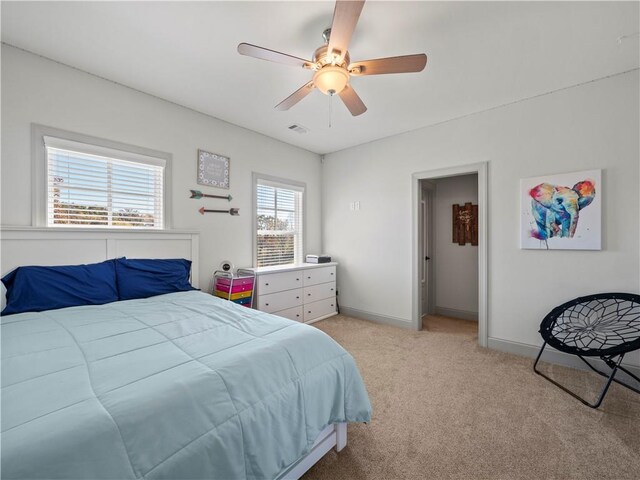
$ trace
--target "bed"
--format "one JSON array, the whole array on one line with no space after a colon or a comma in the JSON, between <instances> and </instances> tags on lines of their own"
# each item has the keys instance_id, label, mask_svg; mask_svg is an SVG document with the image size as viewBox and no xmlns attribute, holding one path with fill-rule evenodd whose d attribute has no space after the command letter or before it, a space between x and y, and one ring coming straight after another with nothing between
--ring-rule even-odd
<instances>
[{"instance_id":1,"label":"bed","mask_svg":"<svg viewBox=\"0 0 640 480\"><path fill-rule=\"evenodd\" d=\"M240 306L199 291L185 291L138 299L1 316L2 356L2 478L173 478L297 478L330 449L346 444L346 422L369 422L371 409L366 390L352 357L327 335L313 327Z\"/></svg>"}]
</instances>

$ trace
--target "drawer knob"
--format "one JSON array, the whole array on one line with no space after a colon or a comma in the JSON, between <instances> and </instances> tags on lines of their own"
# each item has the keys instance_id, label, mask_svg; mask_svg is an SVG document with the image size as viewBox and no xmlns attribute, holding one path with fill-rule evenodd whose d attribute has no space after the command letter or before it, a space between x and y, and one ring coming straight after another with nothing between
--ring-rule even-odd
<instances>
[{"instance_id":1,"label":"drawer knob","mask_svg":"<svg viewBox=\"0 0 640 480\"><path fill-rule=\"evenodd\" d=\"M265 303L266 306L269 306L269 303Z\"/></svg>"},{"instance_id":2,"label":"drawer knob","mask_svg":"<svg viewBox=\"0 0 640 480\"><path fill-rule=\"evenodd\" d=\"M296 278L296 281L299 281L299 278Z\"/></svg>"},{"instance_id":3,"label":"drawer knob","mask_svg":"<svg viewBox=\"0 0 640 480\"><path fill-rule=\"evenodd\" d=\"M308 293L308 296L311 296L311 293Z\"/></svg>"},{"instance_id":4,"label":"drawer knob","mask_svg":"<svg viewBox=\"0 0 640 480\"><path fill-rule=\"evenodd\" d=\"M335 304L331 304L332 308L334 305Z\"/></svg>"},{"instance_id":5,"label":"drawer knob","mask_svg":"<svg viewBox=\"0 0 640 480\"><path fill-rule=\"evenodd\" d=\"M267 286L270 284L268 282L264 284Z\"/></svg>"},{"instance_id":6,"label":"drawer knob","mask_svg":"<svg viewBox=\"0 0 640 480\"><path fill-rule=\"evenodd\" d=\"M297 296L296 295L296 299L299 299L301 297Z\"/></svg>"},{"instance_id":7,"label":"drawer knob","mask_svg":"<svg viewBox=\"0 0 640 480\"><path fill-rule=\"evenodd\" d=\"M301 315L297 314L296 313L296 317L299 317Z\"/></svg>"},{"instance_id":8,"label":"drawer knob","mask_svg":"<svg viewBox=\"0 0 640 480\"><path fill-rule=\"evenodd\" d=\"M308 311L309 314L311 314L311 311Z\"/></svg>"},{"instance_id":9,"label":"drawer knob","mask_svg":"<svg viewBox=\"0 0 640 480\"><path fill-rule=\"evenodd\" d=\"M334 275L334 273L332 272L329 274Z\"/></svg>"},{"instance_id":10,"label":"drawer knob","mask_svg":"<svg viewBox=\"0 0 640 480\"><path fill-rule=\"evenodd\" d=\"M311 279L311 277L309 276L306 278Z\"/></svg>"},{"instance_id":11,"label":"drawer knob","mask_svg":"<svg viewBox=\"0 0 640 480\"><path fill-rule=\"evenodd\" d=\"M333 291L334 289L335 288L331 288L330 291Z\"/></svg>"}]
</instances>

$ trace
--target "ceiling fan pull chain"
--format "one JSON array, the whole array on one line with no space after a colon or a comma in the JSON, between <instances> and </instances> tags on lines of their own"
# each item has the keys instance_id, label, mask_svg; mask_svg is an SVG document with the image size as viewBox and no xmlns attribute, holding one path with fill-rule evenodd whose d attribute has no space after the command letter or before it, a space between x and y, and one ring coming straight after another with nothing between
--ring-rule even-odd
<instances>
[{"instance_id":1,"label":"ceiling fan pull chain","mask_svg":"<svg viewBox=\"0 0 640 480\"><path fill-rule=\"evenodd\" d=\"M328 125L330 129L332 126L332 101L333 95L329 95L329 120Z\"/></svg>"}]
</instances>

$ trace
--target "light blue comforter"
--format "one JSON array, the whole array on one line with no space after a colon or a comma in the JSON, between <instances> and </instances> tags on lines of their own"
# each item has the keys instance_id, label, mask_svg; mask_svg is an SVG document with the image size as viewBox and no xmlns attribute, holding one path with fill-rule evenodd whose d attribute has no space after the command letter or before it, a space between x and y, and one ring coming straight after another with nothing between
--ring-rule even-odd
<instances>
[{"instance_id":1,"label":"light blue comforter","mask_svg":"<svg viewBox=\"0 0 640 480\"><path fill-rule=\"evenodd\" d=\"M315 328L246 308L200 292L180 292L147 299L2 317L2 478L80 478L85 479L180 478L274 478L309 450L320 431L332 422L369 422L371 409L363 382L351 356L327 335Z\"/></svg>"}]
</instances>

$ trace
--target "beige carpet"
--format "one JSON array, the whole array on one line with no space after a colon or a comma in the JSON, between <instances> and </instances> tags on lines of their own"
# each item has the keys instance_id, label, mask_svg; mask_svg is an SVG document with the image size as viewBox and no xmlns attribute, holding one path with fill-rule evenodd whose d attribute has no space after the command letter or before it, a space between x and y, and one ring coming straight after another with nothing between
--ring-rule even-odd
<instances>
[{"instance_id":1,"label":"beige carpet","mask_svg":"<svg viewBox=\"0 0 640 480\"><path fill-rule=\"evenodd\" d=\"M348 445L341 453L330 452L305 475L304 479L571 479L640 479L640 396L617 385L613 386L600 409L591 410L532 372L532 360L477 347L476 326L470 322L432 318L421 333L342 316L337 316L314 324L335 339L353 355L366 383L373 407L373 418L370 424L350 424L348 432ZM600 379L597 375L545 364L546 371L586 394L595 395Z\"/></svg>"}]
</instances>

